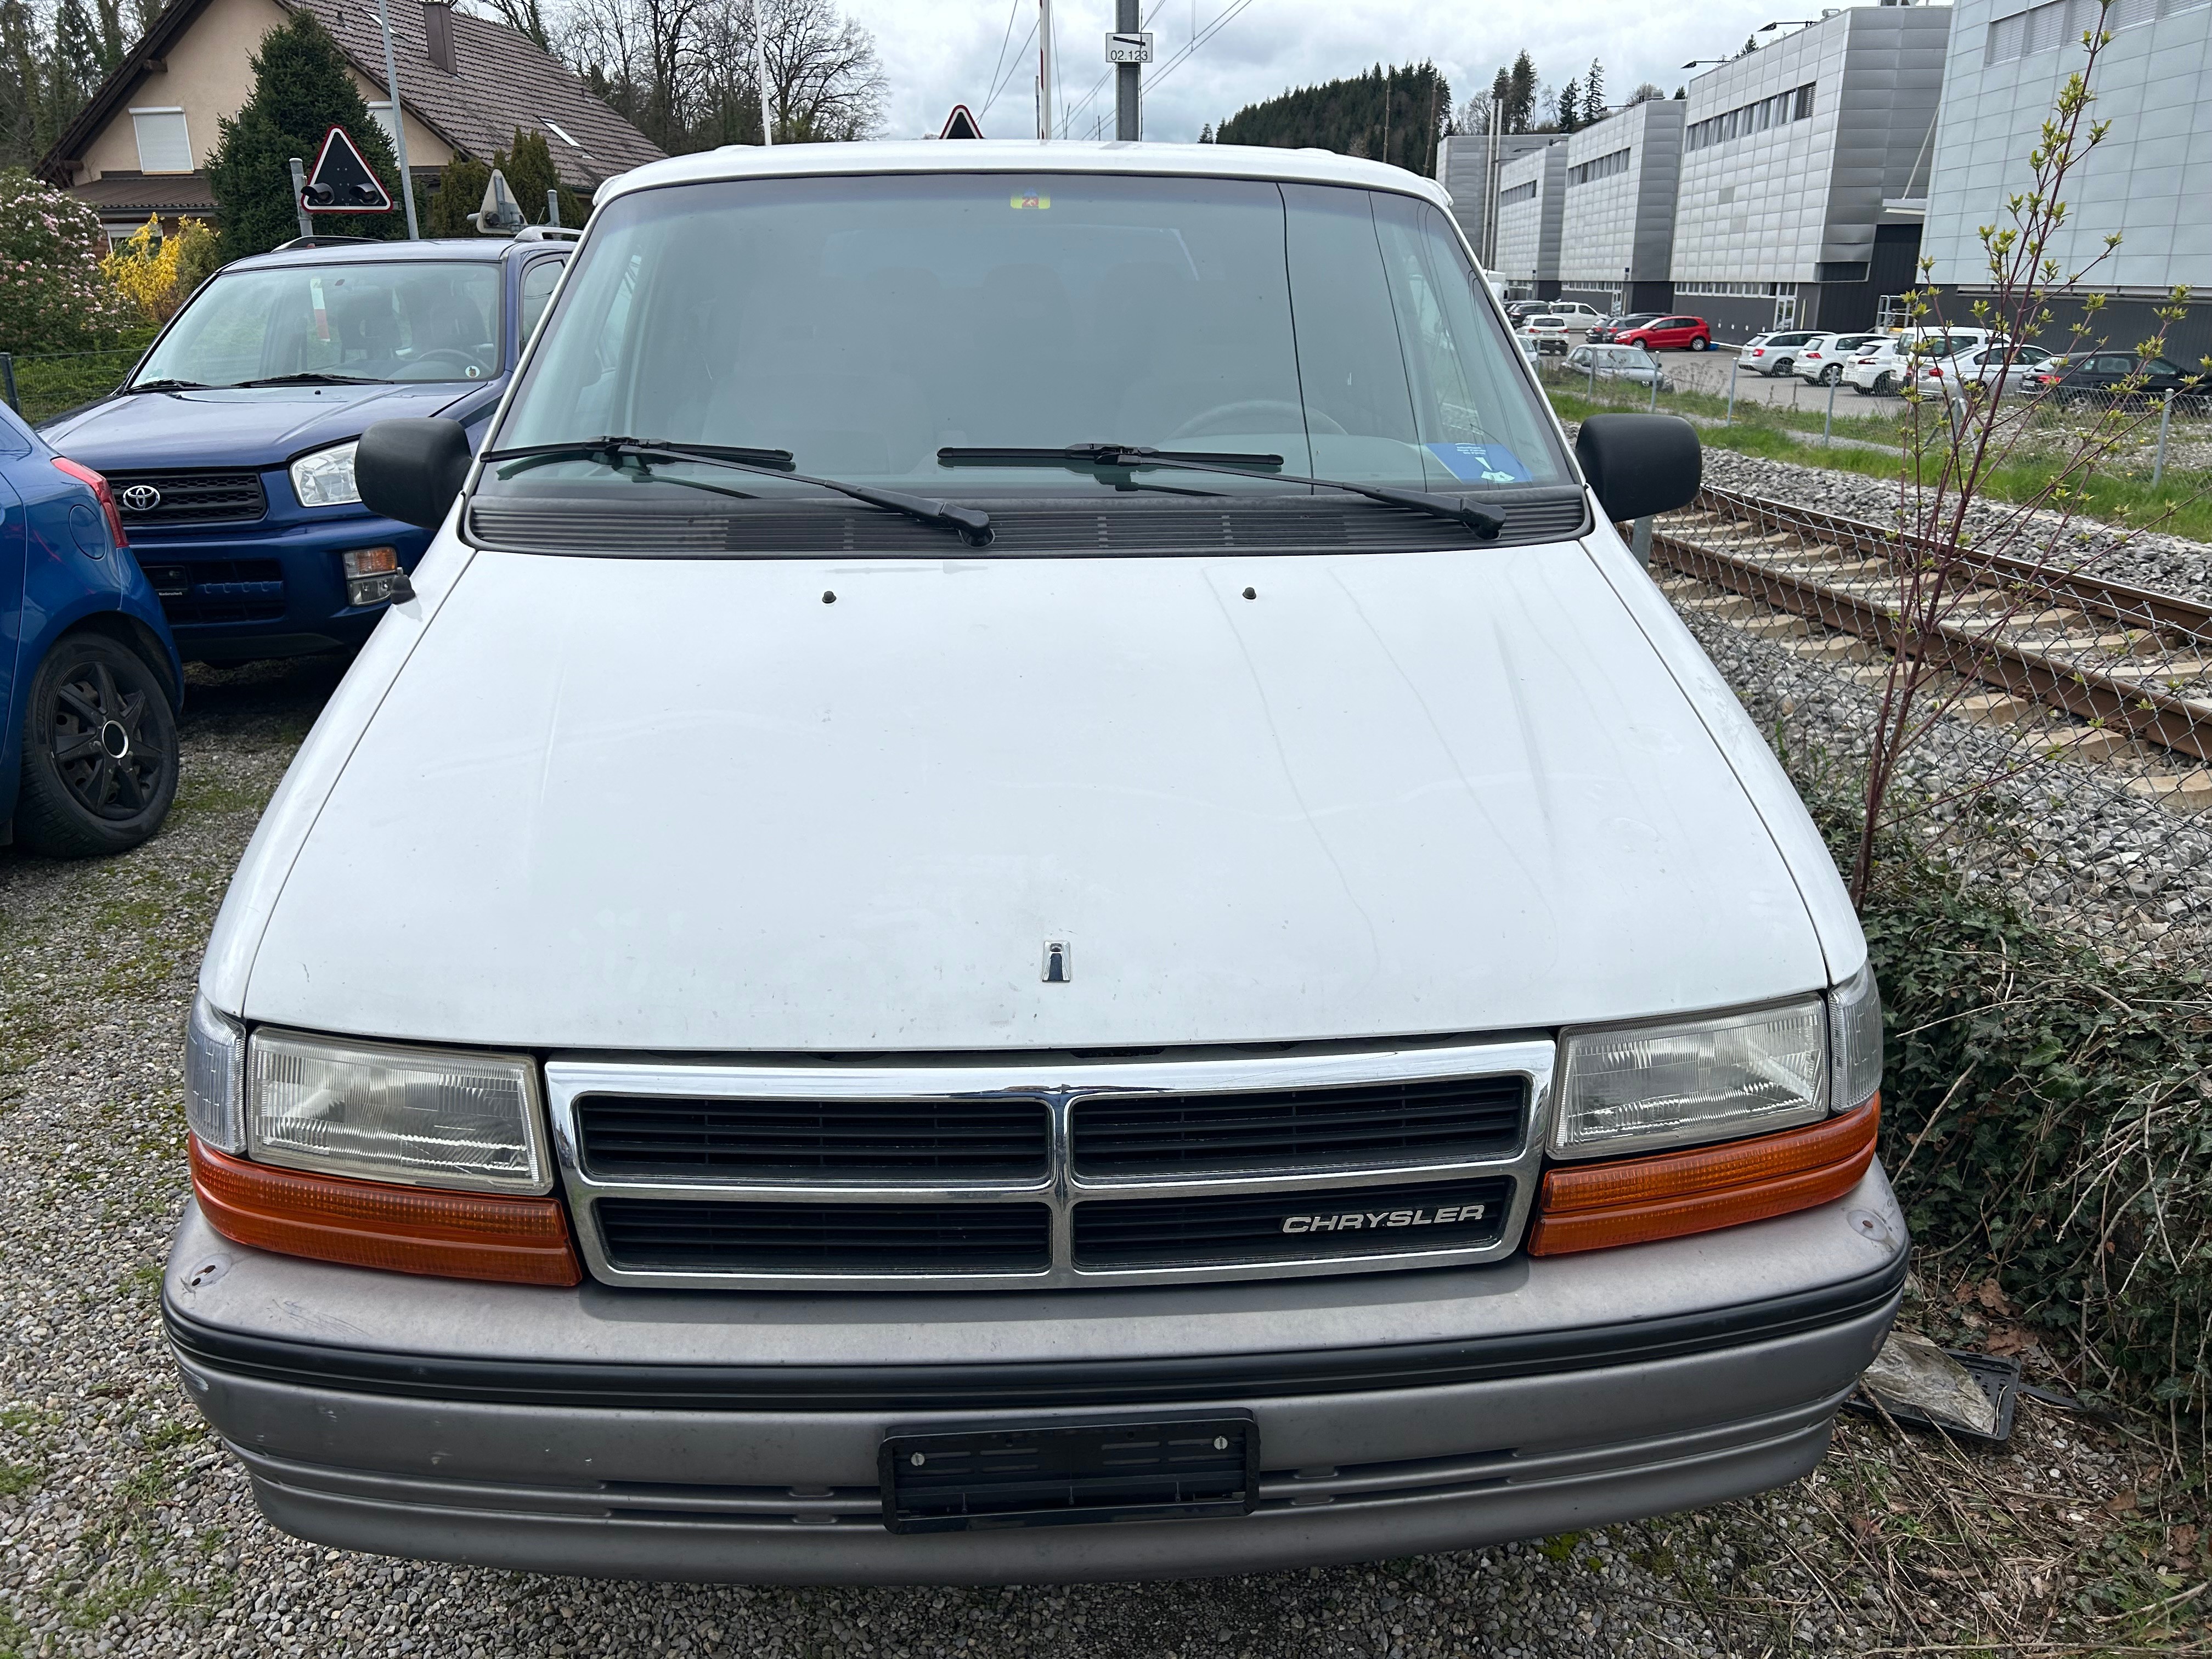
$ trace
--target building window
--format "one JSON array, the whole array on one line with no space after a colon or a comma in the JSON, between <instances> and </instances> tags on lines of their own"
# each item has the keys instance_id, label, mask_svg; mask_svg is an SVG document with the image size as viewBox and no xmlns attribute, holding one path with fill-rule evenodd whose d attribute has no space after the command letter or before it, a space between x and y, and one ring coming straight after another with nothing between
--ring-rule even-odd
<instances>
[{"instance_id":1,"label":"building window","mask_svg":"<svg viewBox=\"0 0 2212 1659\"><path fill-rule=\"evenodd\" d=\"M393 106L388 101L372 101L366 106L372 118L383 132L397 154L398 141L397 125L393 118Z\"/></svg>"},{"instance_id":2,"label":"building window","mask_svg":"<svg viewBox=\"0 0 2212 1659\"><path fill-rule=\"evenodd\" d=\"M1577 185L1626 173L1631 164L1632 149L1625 148L1569 169L1567 183L1571 185Z\"/></svg>"},{"instance_id":3,"label":"building window","mask_svg":"<svg viewBox=\"0 0 2212 1659\"><path fill-rule=\"evenodd\" d=\"M1692 151L1809 118L1814 111L1815 82L1806 84L1691 125L1686 131L1686 149ZM2084 0L2056 0L2057 4L2081 3Z\"/></svg>"},{"instance_id":4,"label":"building window","mask_svg":"<svg viewBox=\"0 0 2212 1659\"><path fill-rule=\"evenodd\" d=\"M2093 27L2113 33L2211 3L2212 0L2115 0L2101 11L2097 0L2051 0L1998 19L1989 24L1985 44L1984 64L1993 65L2016 60L2068 44L2078 45Z\"/></svg>"},{"instance_id":5,"label":"building window","mask_svg":"<svg viewBox=\"0 0 2212 1659\"><path fill-rule=\"evenodd\" d=\"M1539 187L1538 181L1533 181L1502 190L1498 199L1501 207L1533 200L1537 197Z\"/></svg>"},{"instance_id":6,"label":"building window","mask_svg":"<svg viewBox=\"0 0 2212 1659\"><path fill-rule=\"evenodd\" d=\"M194 156L188 136L185 112L180 107L131 109L142 173L187 173L194 171Z\"/></svg>"}]
</instances>

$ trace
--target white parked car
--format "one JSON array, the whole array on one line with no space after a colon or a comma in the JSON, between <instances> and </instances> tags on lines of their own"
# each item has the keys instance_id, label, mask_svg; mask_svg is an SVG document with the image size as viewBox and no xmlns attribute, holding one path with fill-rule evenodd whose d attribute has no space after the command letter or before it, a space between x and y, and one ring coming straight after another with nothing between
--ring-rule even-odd
<instances>
[{"instance_id":1,"label":"white parked car","mask_svg":"<svg viewBox=\"0 0 2212 1659\"><path fill-rule=\"evenodd\" d=\"M1817 334L1798 350L1790 372L1812 385L1830 386L1839 384L1852 355L1885 337L1875 333Z\"/></svg>"},{"instance_id":2,"label":"white parked car","mask_svg":"<svg viewBox=\"0 0 2212 1659\"><path fill-rule=\"evenodd\" d=\"M1992 335L1985 329L1961 330L1949 335L1917 329L1875 338L1850 357L1844 368L1844 381L1863 395L1890 395L1911 384L1922 364L1949 359L1985 343Z\"/></svg>"},{"instance_id":3,"label":"white parked car","mask_svg":"<svg viewBox=\"0 0 2212 1659\"><path fill-rule=\"evenodd\" d=\"M1738 365L1770 378L1791 374L1799 351L1809 342L1820 337L1811 330L1764 332L1754 337L1739 350Z\"/></svg>"},{"instance_id":4,"label":"white parked car","mask_svg":"<svg viewBox=\"0 0 2212 1659\"><path fill-rule=\"evenodd\" d=\"M1948 356L1915 359L1915 378L1923 395L1937 395L1955 401L1964 386L1978 384L1999 397L2024 394L2038 389L2031 385L2031 377L2052 360L2054 354L2031 343L2022 342L2008 348L2002 344L1980 343Z\"/></svg>"},{"instance_id":5,"label":"white parked car","mask_svg":"<svg viewBox=\"0 0 2212 1659\"><path fill-rule=\"evenodd\" d=\"M1230 146L894 143L736 148L667 158L611 179L479 452L452 421L378 422L356 453L363 502L436 533L301 748L231 884L202 969L185 1058L192 1192L169 1256L161 1310L188 1388L280 1528L329 1546L601 1577L975 1583L1183 1576L1461 1549L1720 1501L1806 1474L1899 1304L1909 1239L1875 1154L1882 1024L1865 941L1828 851L1761 734L1613 526L1686 505L1700 476L1695 429L1671 416L1593 415L1569 451L1432 180L1334 154Z\"/></svg>"},{"instance_id":6,"label":"white parked car","mask_svg":"<svg viewBox=\"0 0 2212 1659\"><path fill-rule=\"evenodd\" d=\"M1522 337L1535 341L1542 352L1563 354L1569 349L1569 328L1564 318L1548 312L1528 315L1522 319L1516 331Z\"/></svg>"},{"instance_id":7,"label":"white parked car","mask_svg":"<svg viewBox=\"0 0 2212 1659\"><path fill-rule=\"evenodd\" d=\"M1554 301L1549 306L1552 313L1560 318L1571 331L1584 331L1605 320L1605 314L1586 303L1577 301Z\"/></svg>"}]
</instances>

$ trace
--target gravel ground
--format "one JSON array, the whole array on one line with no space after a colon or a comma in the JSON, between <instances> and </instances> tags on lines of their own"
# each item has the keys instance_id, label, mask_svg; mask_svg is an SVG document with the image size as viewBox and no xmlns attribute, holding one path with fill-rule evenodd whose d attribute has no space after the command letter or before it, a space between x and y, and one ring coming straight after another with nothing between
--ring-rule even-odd
<instances>
[{"instance_id":1,"label":"gravel ground","mask_svg":"<svg viewBox=\"0 0 2212 1659\"><path fill-rule=\"evenodd\" d=\"M158 1267L184 1195L179 1035L205 933L254 820L338 672L312 662L216 674L195 669L178 807L161 836L124 859L66 866L0 853L0 1659L53 1655L790 1656L1093 1656L1747 1655L1954 1651L2103 1652L2130 1641L2164 1650L2201 1636L2185 1588L2212 1573L2200 1517L2187 1515L2154 1443L2134 1429L2028 1402L2010 1449L1970 1453L1847 1417L1821 1470L1780 1492L1696 1514L1481 1552L1207 1583L969 1591L760 1589L562 1580L380 1559L317 1548L279 1534L258 1518L242 1477L181 1396L158 1332ZM1909 1322L1945 1340L1986 1340L2009 1314L1993 1285L1915 1284ZM2012 1333L2036 1375L2045 1368L2031 1339Z\"/></svg>"}]
</instances>

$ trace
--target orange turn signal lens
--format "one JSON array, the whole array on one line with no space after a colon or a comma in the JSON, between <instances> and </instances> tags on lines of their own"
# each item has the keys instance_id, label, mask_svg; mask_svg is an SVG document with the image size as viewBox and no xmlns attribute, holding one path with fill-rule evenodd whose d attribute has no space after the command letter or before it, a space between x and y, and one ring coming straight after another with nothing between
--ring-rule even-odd
<instances>
[{"instance_id":1,"label":"orange turn signal lens","mask_svg":"<svg viewBox=\"0 0 2212 1659\"><path fill-rule=\"evenodd\" d=\"M208 1148L195 1135L189 1139L191 1173L200 1210L216 1231L243 1245L322 1261L428 1275L562 1286L580 1284L582 1275L563 1210L555 1199L497 1196L399 1186L261 1165Z\"/></svg>"},{"instance_id":2,"label":"orange turn signal lens","mask_svg":"<svg viewBox=\"0 0 2212 1659\"><path fill-rule=\"evenodd\" d=\"M1717 1146L1660 1155L1553 1169L1545 1177L1529 1249L1532 1255L1558 1255L1647 1242L1720 1229L1795 1212L1832 1200L1856 1187L1873 1159L1880 1115L1879 1094L1856 1109L1811 1126Z\"/></svg>"}]
</instances>

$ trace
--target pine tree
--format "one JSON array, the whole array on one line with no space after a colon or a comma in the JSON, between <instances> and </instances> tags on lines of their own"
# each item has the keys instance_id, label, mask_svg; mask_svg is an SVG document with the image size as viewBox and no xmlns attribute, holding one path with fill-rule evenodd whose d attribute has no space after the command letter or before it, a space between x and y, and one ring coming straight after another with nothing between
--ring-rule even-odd
<instances>
[{"instance_id":1,"label":"pine tree","mask_svg":"<svg viewBox=\"0 0 2212 1659\"><path fill-rule=\"evenodd\" d=\"M288 160L297 155L311 169L331 126L343 128L397 204L398 168L389 139L370 116L337 44L311 11L302 9L264 35L252 60L253 89L236 116L218 122L218 145L209 164L210 182L222 227L224 257L231 258L268 251L298 234ZM316 228L324 234L386 238L404 237L404 216L397 205L386 215L317 215Z\"/></svg>"},{"instance_id":2,"label":"pine tree","mask_svg":"<svg viewBox=\"0 0 2212 1659\"><path fill-rule=\"evenodd\" d=\"M1528 53L1523 50L1516 58L1509 73L1509 88L1506 105L1505 131L1510 133L1528 133L1536 113L1538 89L1537 72Z\"/></svg>"},{"instance_id":3,"label":"pine tree","mask_svg":"<svg viewBox=\"0 0 2212 1659\"><path fill-rule=\"evenodd\" d=\"M484 161L458 158L443 167L437 190L429 198L428 208L419 222L425 237L465 237L478 234L467 216L478 210L489 181L491 167Z\"/></svg>"},{"instance_id":4,"label":"pine tree","mask_svg":"<svg viewBox=\"0 0 2212 1659\"><path fill-rule=\"evenodd\" d=\"M1582 124L1588 126L1602 118L1607 107L1602 64L1595 58L1583 78L1582 109Z\"/></svg>"},{"instance_id":5,"label":"pine tree","mask_svg":"<svg viewBox=\"0 0 2212 1659\"><path fill-rule=\"evenodd\" d=\"M1581 89L1578 82L1571 78L1559 94L1557 103L1556 124L1560 132L1569 134L1577 131L1583 124L1581 113Z\"/></svg>"},{"instance_id":6,"label":"pine tree","mask_svg":"<svg viewBox=\"0 0 2212 1659\"><path fill-rule=\"evenodd\" d=\"M546 200L549 191L560 187L562 224L568 228L581 228L588 210L582 201L561 185L546 137L540 132L515 130L508 151L495 153L490 164L505 176L513 196L530 224L546 222ZM481 186L475 202L481 203Z\"/></svg>"},{"instance_id":7,"label":"pine tree","mask_svg":"<svg viewBox=\"0 0 2212 1659\"><path fill-rule=\"evenodd\" d=\"M1197 142L1200 143L1211 143L1215 142L1213 127L1210 122L1203 125Z\"/></svg>"}]
</instances>

